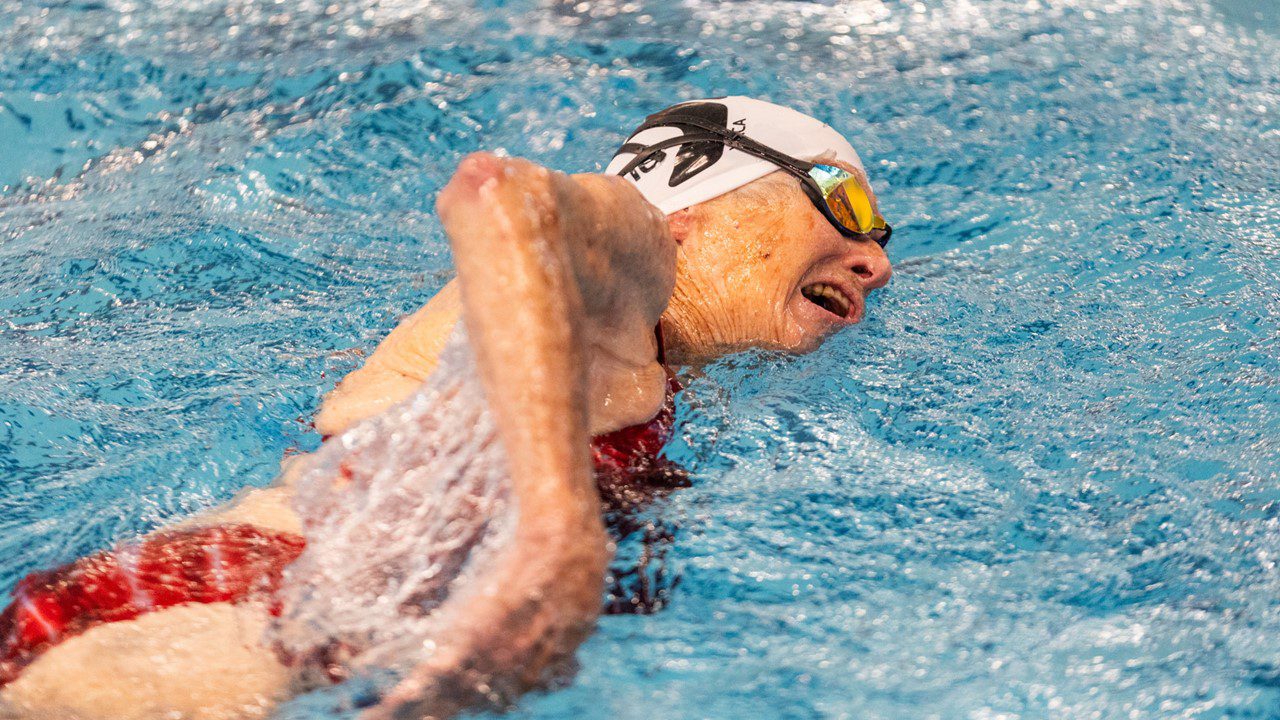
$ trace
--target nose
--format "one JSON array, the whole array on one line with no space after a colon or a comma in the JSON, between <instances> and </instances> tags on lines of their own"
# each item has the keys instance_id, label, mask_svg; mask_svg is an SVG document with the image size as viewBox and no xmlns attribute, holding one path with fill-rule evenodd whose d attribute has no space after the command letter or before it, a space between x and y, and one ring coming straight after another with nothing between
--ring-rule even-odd
<instances>
[{"instance_id":1,"label":"nose","mask_svg":"<svg viewBox=\"0 0 1280 720\"><path fill-rule=\"evenodd\" d=\"M852 251L853 255L849 267L858 277L867 291L878 289L886 285L892 275L892 267L884 249L873 241L856 242Z\"/></svg>"}]
</instances>

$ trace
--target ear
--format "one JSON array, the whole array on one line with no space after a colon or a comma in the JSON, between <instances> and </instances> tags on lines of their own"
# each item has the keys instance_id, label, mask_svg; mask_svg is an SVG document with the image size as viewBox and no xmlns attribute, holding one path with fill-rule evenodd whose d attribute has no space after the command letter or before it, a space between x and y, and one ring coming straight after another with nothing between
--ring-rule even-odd
<instances>
[{"instance_id":1,"label":"ear","mask_svg":"<svg viewBox=\"0 0 1280 720\"><path fill-rule=\"evenodd\" d=\"M694 220L690 209L683 209L667 216L667 222L673 239L681 246L693 231Z\"/></svg>"}]
</instances>

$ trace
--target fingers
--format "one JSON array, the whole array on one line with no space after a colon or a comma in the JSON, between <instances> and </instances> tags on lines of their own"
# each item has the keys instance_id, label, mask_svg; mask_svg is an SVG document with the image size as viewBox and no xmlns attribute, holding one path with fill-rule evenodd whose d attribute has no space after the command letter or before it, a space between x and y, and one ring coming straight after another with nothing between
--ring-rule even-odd
<instances>
[{"instance_id":1,"label":"fingers","mask_svg":"<svg viewBox=\"0 0 1280 720\"><path fill-rule=\"evenodd\" d=\"M481 202L501 201L507 211L520 211L528 208L513 192L527 194L545 188L552 173L547 169L521 158L502 158L490 153L478 152L466 156L460 163L449 183L442 189L437 199L437 212L447 229L458 217L459 213Z\"/></svg>"}]
</instances>

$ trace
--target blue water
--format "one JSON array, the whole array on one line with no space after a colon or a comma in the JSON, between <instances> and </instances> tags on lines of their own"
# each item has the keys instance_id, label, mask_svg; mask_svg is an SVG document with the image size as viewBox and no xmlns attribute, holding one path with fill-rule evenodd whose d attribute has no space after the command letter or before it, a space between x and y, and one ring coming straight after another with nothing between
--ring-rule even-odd
<instances>
[{"instance_id":1,"label":"blue water","mask_svg":"<svg viewBox=\"0 0 1280 720\"><path fill-rule=\"evenodd\" d=\"M819 115L849 136L867 161L894 232L895 281L871 303L869 320L809 357L740 354L691 378L672 455L692 469L694 484L651 510L655 523L675 528L665 570L679 577L667 608L648 616L608 616L580 653L582 670L568 689L526 697L509 718L1280 718L1280 109L1280 15L1273 0L856 0L846 3L705 0L269 3L223 0L0 1L0 585L224 501L242 487L269 483L284 452L318 445L307 424L322 395L395 324L452 276L432 199L460 157L473 149L500 149L569 171L598 170L638 119L673 100L720 94L756 94ZM350 717L345 688L298 699L279 714L293 720Z\"/></svg>"}]
</instances>

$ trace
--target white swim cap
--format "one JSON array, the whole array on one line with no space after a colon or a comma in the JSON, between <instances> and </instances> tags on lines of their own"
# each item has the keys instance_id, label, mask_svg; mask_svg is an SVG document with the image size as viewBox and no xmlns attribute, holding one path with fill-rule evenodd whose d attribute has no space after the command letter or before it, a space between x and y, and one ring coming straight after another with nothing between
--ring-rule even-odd
<instances>
[{"instance_id":1,"label":"white swim cap","mask_svg":"<svg viewBox=\"0 0 1280 720\"><path fill-rule=\"evenodd\" d=\"M732 96L679 103L648 117L621 148L606 168L605 173L618 174L643 150L662 141L689 135L690 141L651 155L627 174L647 199L665 213L670 214L722 195L777 170L777 164L728 146L710 131L710 127L722 128L724 133L737 133L786 155L802 160L812 161L824 156L845 162L865 172L861 160L849 142L830 126L800 112L768 102L740 96Z\"/></svg>"}]
</instances>

